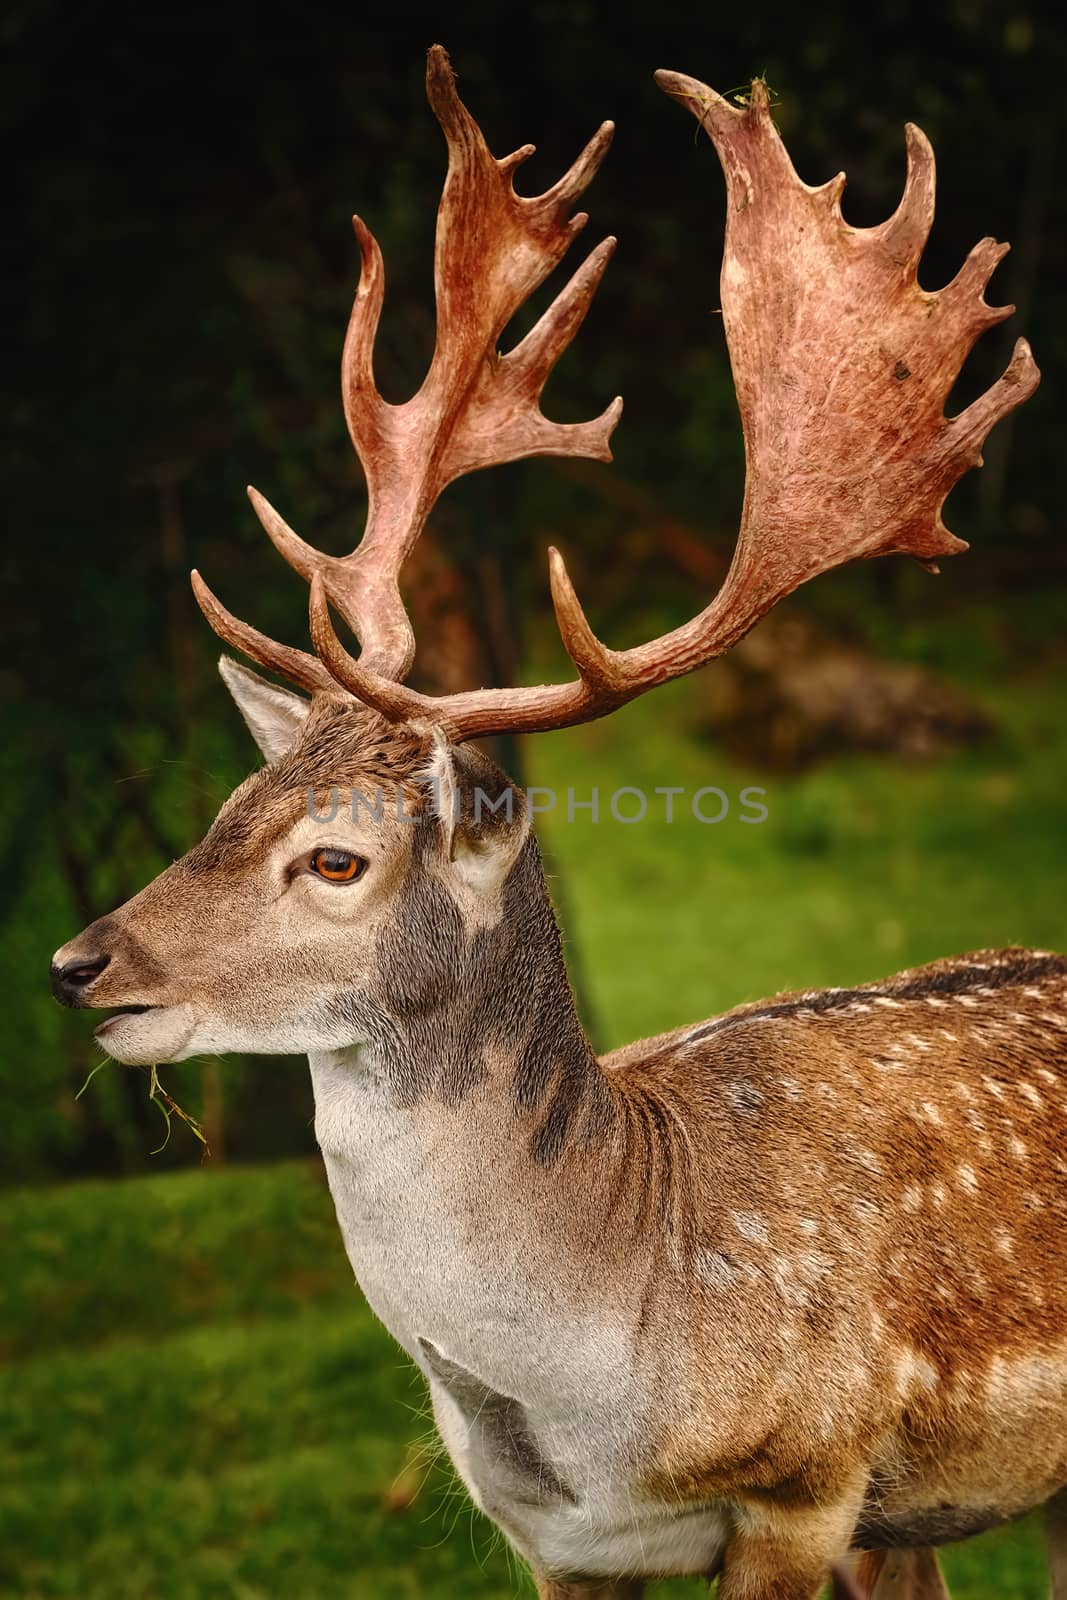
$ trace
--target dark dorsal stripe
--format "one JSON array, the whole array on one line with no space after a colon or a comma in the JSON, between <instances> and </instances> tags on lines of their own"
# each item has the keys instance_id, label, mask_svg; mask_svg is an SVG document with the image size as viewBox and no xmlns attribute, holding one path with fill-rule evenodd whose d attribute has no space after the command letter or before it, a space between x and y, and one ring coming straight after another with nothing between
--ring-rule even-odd
<instances>
[{"instance_id":1,"label":"dark dorsal stripe","mask_svg":"<svg viewBox=\"0 0 1067 1600\"><path fill-rule=\"evenodd\" d=\"M937 964L883 983L854 988L817 991L739 1013L732 1013L709 1022L688 1034L683 1042L688 1043L706 1039L730 1027L750 1022L829 1013L882 998L904 1002L959 995L985 989L998 989L1035 984L1053 977L1067 977L1067 957L1008 951L994 962L963 961L954 965Z\"/></svg>"}]
</instances>

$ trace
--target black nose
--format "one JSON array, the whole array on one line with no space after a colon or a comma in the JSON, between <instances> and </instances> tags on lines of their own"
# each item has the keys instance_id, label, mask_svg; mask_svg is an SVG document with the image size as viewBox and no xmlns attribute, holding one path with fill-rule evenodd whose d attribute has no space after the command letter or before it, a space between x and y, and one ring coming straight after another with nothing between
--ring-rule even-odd
<instances>
[{"instance_id":1,"label":"black nose","mask_svg":"<svg viewBox=\"0 0 1067 1600\"><path fill-rule=\"evenodd\" d=\"M53 963L50 968L50 978L53 995L65 1006L79 1006L82 1002L82 992L104 971L111 959L109 954L86 959L80 958L69 962L60 967Z\"/></svg>"}]
</instances>

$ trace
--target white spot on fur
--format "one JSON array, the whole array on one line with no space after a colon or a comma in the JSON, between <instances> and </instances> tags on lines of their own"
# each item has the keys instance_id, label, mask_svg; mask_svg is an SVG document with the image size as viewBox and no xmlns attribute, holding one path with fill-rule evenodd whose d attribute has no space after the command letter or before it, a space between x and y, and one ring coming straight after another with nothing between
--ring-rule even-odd
<instances>
[{"instance_id":1,"label":"white spot on fur","mask_svg":"<svg viewBox=\"0 0 1067 1600\"><path fill-rule=\"evenodd\" d=\"M932 1048L929 1041L913 1033L908 1033L905 1037L912 1047L922 1052L929 1052Z\"/></svg>"},{"instance_id":2,"label":"white spot on fur","mask_svg":"<svg viewBox=\"0 0 1067 1600\"><path fill-rule=\"evenodd\" d=\"M934 1205L939 1209L943 1209L948 1200L948 1192L946 1187L942 1182L938 1181L931 1185L931 1195Z\"/></svg>"},{"instance_id":3,"label":"white spot on fur","mask_svg":"<svg viewBox=\"0 0 1067 1600\"><path fill-rule=\"evenodd\" d=\"M806 1283L811 1284L832 1273L835 1263L833 1257L826 1252L810 1249L801 1252L795 1259L796 1272Z\"/></svg>"},{"instance_id":4,"label":"white spot on fur","mask_svg":"<svg viewBox=\"0 0 1067 1600\"><path fill-rule=\"evenodd\" d=\"M1008 1141L1008 1147L1012 1155L1017 1159L1023 1160L1028 1159L1028 1149L1025 1143L1014 1134Z\"/></svg>"},{"instance_id":5,"label":"white spot on fur","mask_svg":"<svg viewBox=\"0 0 1067 1600\"><path fill-rule=\"evenodd\" d=\"M808 1236L813 1236L818 1234L820 1230L820 1224L816 1219L810 1218L801 1218L799 1224L800 1230Z\"/></svg>"},{"instance_id":6,"label":"white spot on fur","mask_svg":"<svg viewBox=\"0 0 1067 1600\"><path fill-rule=\"evenodd\" d=\"M969 1164L961 1164L957 1170L957 1174L960 1186L971 1193L977 1192L979 1185L975 1170Z\"/></svg>"},{"instance_id":7,"label":"white spot on fur","mask_svg":"<svg viewBox=\"0 0 1067 1600\"><path fill-rule=\"evenodd\" d=\"M928 1392L936 1388L939 1382L938 1370L928 1360L911 1351L904 1351L900 1356L897 1366L899 1390L905 1398L914 1388L920 1388Z\"/></svg>"},{"instance_id":8,"label":"white spot on fur","mask_svg":"<svg viewBox=\"0 0 1067 1600\"><path fill-rule=\"evenodd\" d=\"M697 1275L707 1284L714 1289L723 1290L730 1288L740 1275L736 1265L724 1252L714 1251L705 1251L698 1256L696 1264Z\"/></svg>"},{"instance_id":9,"label":"white spot on fur","mask_svg":"<svg viewBox=\"0 0 1067 1600\"><path fill-rule=\"evenodd\" d=\"M943 1119L939 1108L935 1103L927 1101L922 1103L922 1111L930 1122L939 1126L943 1125Z\"/></svg>"},{"instance_id":10,"label":"white spot on fur","mask_svg":"<svg viewBox=\"0 0 1067 1600\"><path fill-rule=\"evenodd\" d=\"M922 1191L918 1186L910 1185L903 1191L902 1202L903 1208L907 1211L913 1213L919 1211L922 1201Z\"/></svg>"},{"instance_id":11,"label":"white spot on fur","mask_svg":"<svg viewBox=\"0 0 1067 1600\"><path fill-rule=\"evenodd\" d=\"M732 1220L735 1228L742 1237L755 1243L766 1244L769 1238L767 1225L763 1219L754 1214L746 1212L732 1212Z\"/></svg>"},{"instance_id":12,"label":"white spot on fur","mask_svg":"<svg viewBox=\"0 0 1067 1600\"><path fill-rule=\"evenodd\" d=\"M1003 1087L987 1076L983 1076L982 1080L983 1084L989 1093L999 1100L1003 1099L1004 1093Z\"/></svg>"},{"instance_id":13,"label":"white spot on fur","mask_svg":"<svg viewBox=\"0 0 1067 1600\"><path fill-rule=\"evenodd\" d=\"M745 1078L731 1081L726 1090L726 1096L732 1106L739 1114L751 1116L761 1108L764 1102L764 1097L751 1080Z\"/></svg>"},{"instance_id":14,"label":"white spot on fur","mask_svg":"<svg viewBox=\"0 0 1067 1600\"><path fill-rule=\"evenodd\" d=\"M797 1273L795 1264L789 1257L777 1256L772 1260L771 1275L776 1289L785 1304L792 1307L802 1307L808 1305L809 1297L807 1287Z\"/></svg>"},{"instance_id":15,"label":"white spot on fur","mask_svg":"<svg viewBox=\"0 0 1067 1600\"><path fill-rule=\"evenodd\" d=\"M1020 1095L1036 1108L1040 1107L1043 1103L1042 1099L1040 1095L1033 1085L1025 1081L1020 1081L1016 1086Z\"/></svg>"},{"instance_id":16,"label":"white spot on fur","mask_svg":"<svg viewBox=\"0 0 1067 1600\"><path fill-rule=\"evenodd\" d=\"M994 1240L996 1249L1006 1257L1010 1257L1014 1254L1015 1243L1013 1235L1005 1227L999 1227L994 1230Z\"/></svg>"}]
</instances>

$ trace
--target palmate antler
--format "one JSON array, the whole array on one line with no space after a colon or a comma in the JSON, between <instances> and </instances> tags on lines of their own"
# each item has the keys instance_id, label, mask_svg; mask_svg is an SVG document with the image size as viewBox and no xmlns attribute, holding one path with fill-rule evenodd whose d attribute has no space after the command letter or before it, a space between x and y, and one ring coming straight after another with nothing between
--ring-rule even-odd
<instances>
[{"instance_id":1,"label":"palmate antler","mask_svg":"<svg viewBox=\"0 0 1067 1600\"><path fill-rule=\"evenodd\" d=\"M427 56L427 95L447 139L449 164L438 216L435 258L437 341L429 372L419 392L403 405L389 405L377 391L373 373L373 348L384 295L384 270L378 245L359 217L353 219L361 253L361 274L344 348L341 385L348 428L368 481L368 516L359 547L346 557L330 557L306 544L255 489L248 492L266 532L285 559L312 584L318 617L332 601L361 641L361 667L378 681L403 679L412 666L415 639L398 588L398 575L441 491L457 477L480 468L546 453L610 461L609 439L623 407L618 399L595 421L578 424L551 423L539 411L540 396L550 371L579 329L616 243L609 237L593 251L529 334L507 356L498 355L497 343L511 317L553 270L588 219L584 213L569 217L571 207L593 178L611 142L614 125L605 122L568 172L547 193L529 199L515 194L512 175L535 149L528 144L499 162L491 156L480 130L458 97L447 53L436 45ZM276 643L228 613L194 571L193 591L218 636L262 664L310 690L338 690L338 683L318 658Z\"/></svg>"},{"instance_id":2,"label":"palmate antler","mask_svg":"<svg viewBox=\"0 0 1067 1600\"><path fill-rule=\"evenodd\" d=\"M396 593L396 576L436 493L461 471L533 452L607 455L606 439L618 410L578 429L559 429L540 418L535 402L548 370L580 321L604 263L594 254L532 334L508 358L495 359L484 333L503 324L483 311L478 293L437 300L463 327L443 324L438 346L468 351L468 388L430 377L412 406L435 443L408 445L409 516L376 523L372 466L380 435L367 425L352 430L371 483L371 519L361 548L339 565L311 550L281 525L267 530L311 584L311 632L318 658L286 650L230 619L210 597L205 608L215 630L261 661L310 688L339 685L389 718L438 725L457 741L504 731L539 731L597 718L661 682L690 672L731 647L776 602L808 579L854 558L902 552L929 563L967 547L944 528L939 511L954 482L981 460L981 445L996 421L1032 394L1040 376L1023 339L1002 378L958 417L945 418L943 404L977 336L1015 310L986 306L982 290L1008 247L987 239L976 246L953 282L936 294L921 290L915 275L934 212L933 154L921 131L908 126L908 176L900 206L880 227L854 230L840 216L843 174L815 189L798 179L772 121L766 89L758 80L745 107L735 108L695 79L661 71L659 86L689 106L714 142L726 175L728 216L721 282L722 309L745 438L748 477L736 553L721 591L698 617L658 639L625 651L609 651L591 631L557 551L549 552L552 592L561 635L580 676L569 684L477 691L437 698L417 694L399 682L410 663L411 636ZM450 177L459 152L470 151L464 195L483 258L508 281L509 293L493 304L518 306L518 274L502 250L513 251L515 207L542 207L562 186L533 202L514 199L509 173L523 153L497 164L455 96L443 51L430 60L431 99L450 139ZM358 662L338 642L327 612L332 598L364 645ZM575 193L603 149L596 140L562 184ZM438 235L438 284L455 280L446 256L452 231L443 222ZM515 391L528 407L519 426L504 398ZM363 333L360 371L369 385L369 346ZM347 589L337 580L340 565L362 585ZM386 593L390 604L364 611L367 599ZM400 454L390 454L390 468L404 480ZM393 410L374 397L369 414ZM393 655L382 650L382 637L398 641ZM514 362L515 384L499 377ZM531 288L549 268L522 279Z\"/></svg>"}]
</instances>

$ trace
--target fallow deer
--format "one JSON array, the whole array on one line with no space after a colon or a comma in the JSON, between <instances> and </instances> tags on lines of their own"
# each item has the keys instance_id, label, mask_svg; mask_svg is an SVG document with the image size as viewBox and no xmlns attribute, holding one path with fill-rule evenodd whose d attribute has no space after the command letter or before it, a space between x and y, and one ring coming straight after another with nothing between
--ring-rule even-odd
<instances>
[{"instance_id":1,"label":"fallow deer","mask_svg":"<svg viewBox=\"0 0 1067 1600\"><path fill-rule=\"evenodd\" d=\"M273 642L226 611L194 573L199 604L222 639L311 696L292 693L223 658L221 672L268 764L235 790L201 844L55 954L52 983L67 1004L112 1008L96 1038L121 1063L174 1062L204 1051L308 1052L320 1143L349 1259L371 1305L427 1379L441 1436L470 1493L532 1566L544 1598L637 1596L647 1575L718 1575L721 1600L810 1600L833 1570L840 1593L942 1594L933 1547L1048 1503L1057 1597L1067 1600L1067 1246L1067 960L1044 952L986 949L852 988L787 994L596 1057L579 1022L523 794L469 742L481 736L556 728L592 719L722 653L797 585L848 560L902 551L928 564L966 548L941 522L940 507L997 420L1034 392L1039 376L1024 340L993 388L952 419L942 407L973 341L1013 309L988 307L982 290L1007 247L984 239L944 290L923 291L915 276L933 214L934 159L923 133L909 127L907 184L898 210L879 227L851 228L841 216L842 175L815 189L798 179L774 125L764 84L733 104L690 77L660 72L659 86L694 113L716 147L728 182L722 308L747 449L747 480L737 551L721 591L698 616L656 641L614 652L592 634L558 553L551 552L551 591L575 681L429 697L404 686L415 649L397 578L440 491L464 472L540 453L608 459L618 400L595 422L555 425L539 411L543 382L582 321L614 242L600 244L517 347L499 355L499 336L587 219L568 214L609 146L609 123L547 194L517 197L512 177L532 146L496 161L457 94L446 54L432 49L427 90L449 150L436 242L437 343L425 383L405 405L385 403L372 375L384 269L372 233L355 221L363 265L343 357L344 412L369 485L368 525L356 551L340 559L313 550L253 491L252 502L275 546L309 583L313 654ZM359 638L358 660L333 632L331 605Z\"/></svg>"}]
</instances>

